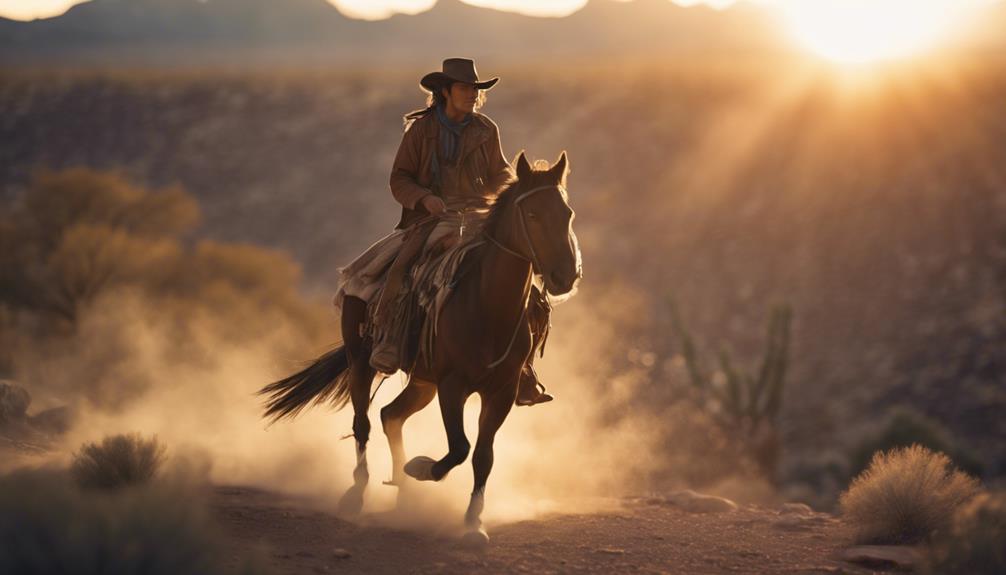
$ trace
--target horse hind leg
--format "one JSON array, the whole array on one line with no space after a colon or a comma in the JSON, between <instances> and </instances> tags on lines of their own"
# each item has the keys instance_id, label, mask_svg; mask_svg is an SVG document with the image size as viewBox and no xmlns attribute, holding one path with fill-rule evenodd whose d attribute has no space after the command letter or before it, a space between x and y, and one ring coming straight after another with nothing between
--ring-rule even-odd
<instances>
[{"instance_id":1,"label":"horse hind leg","mask_svg":"<svg viewBox=\"0 0 1006 575\"><path fill-rule=\"evenodd\" d=\"M353 427L353 435L355 442L356 463L353 473L353 485L345 492L340 500L338 507L339 514L345 516L356 516L362 511L364 494L369 480L369 472L366 451L371 426L368 415L370 399L370 388L376 373L364 359L354 362L350 369L351 385L351 400L354 412Z\"/></svg>"},{"instance_id":2,"label":"horse hind leg","mask_svg":"<svg viewBox=\"0 0 1006 575\"><path fill-rule=\"evenodd\" d=\"M411 378L406 387L395 399L381 410L380 414L384 432L388 439L392 457L392 479L385 484L402 487L405 482L404 466L405 462L405 454L402 430L405 422L408 418L428 405L437 394L436 386L430 382L419 380Z\"/></svg>"},{"instance_id":3,"label":"horse hind leg","mask_svg":"<svg viewBox=\"0 0 1006 575\"><path fill-rule=\"evenodd\" d=\"M360 332L367 316L367 303L362 299L352 296L345 296L342 305L341 330L350 365L350 371L348 375L350 379L350 397L354 412L353 434L357 444L357 452L365 452L366 443L369 439L370 425L368 414L370 399L369 395L376 371L369 366L369 351Z\"/></svg>"}]
</instances>

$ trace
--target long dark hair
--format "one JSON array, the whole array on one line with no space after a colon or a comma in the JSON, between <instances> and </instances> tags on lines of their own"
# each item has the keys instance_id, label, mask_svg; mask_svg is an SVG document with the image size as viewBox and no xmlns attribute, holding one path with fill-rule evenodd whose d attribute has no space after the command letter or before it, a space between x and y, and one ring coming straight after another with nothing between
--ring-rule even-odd
<instances>
[{"instance_id":1,"label":"long dark hair","mask_svg":"<svg viewBox=\"0 0 1006 575\"><path fill-rule=\"evenodd\" d=\"M435 90L431 91L424 90L427 94L426 107L414 110L408 113L403 116L403 127L406 132L414 121L425 116L434 111L437 106L446 106L446 96L444 96L443 89L449 90L454 82L446 82L437 86ZM480 90L473 110L478 111L485 104L486 98L486 94L485 90Z\"/></svg>"}]
</instances>

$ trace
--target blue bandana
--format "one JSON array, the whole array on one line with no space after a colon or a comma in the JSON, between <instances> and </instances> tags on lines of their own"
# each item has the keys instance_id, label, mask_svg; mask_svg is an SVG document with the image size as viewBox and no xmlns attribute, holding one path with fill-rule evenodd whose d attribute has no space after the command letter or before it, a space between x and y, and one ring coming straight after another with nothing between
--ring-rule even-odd
<instances>
[{"instance_id":1,"label":"blue bandana","mask_svg":"<svg viewBox=\"0 0 1006 575\"><path fill-rule=\"evenodd\" d=\"M458 144L462 131L472 121L472 115L468 114L461 122L454 122L447 117L442 106L436 106L436 111L437 117L442 127L445 128L440 130L439 142L441 155L443 159L449 162L453 162L458 152Z\"/></svg>"}]
</instances>

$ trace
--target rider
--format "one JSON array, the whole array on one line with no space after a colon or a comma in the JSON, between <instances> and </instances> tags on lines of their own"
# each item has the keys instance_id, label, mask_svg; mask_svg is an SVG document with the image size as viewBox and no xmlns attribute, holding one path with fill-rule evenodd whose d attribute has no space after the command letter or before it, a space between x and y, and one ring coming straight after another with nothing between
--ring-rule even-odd
<instances>
[{"instance_id":1,"label":"rider","mask_svg":"<svg viewBox=\"0 0 1006 575\"><path fill-rule=\"evenodd\" d=\"M404 117L406 130L395 159L390 179L391 194L403 206L401 219L394 232L376 243L341 272L340 289L335 302L342 307L343 333L362 335L368 320L372 326L373 344L370 360L372 368L384 373L392 373L400 369L408 324L403 317L409 272L417 260L431 251L441 250L479 232L495 196L513 177L513 170L502 154L498 127L490 118L475 111L485 102L485 92L498 82L498 78L479 80L473 60L460 58L443 60L442 71L426 74L419 83L429 93L427 107L411 112ZM522 370L517 399L517 405L532 405L552 400L531 366L533 352ZM538 349L547 331L548 305L536 290L532 298L528 316L534 336L534 350Z\"/></svg>"}]
</instances>

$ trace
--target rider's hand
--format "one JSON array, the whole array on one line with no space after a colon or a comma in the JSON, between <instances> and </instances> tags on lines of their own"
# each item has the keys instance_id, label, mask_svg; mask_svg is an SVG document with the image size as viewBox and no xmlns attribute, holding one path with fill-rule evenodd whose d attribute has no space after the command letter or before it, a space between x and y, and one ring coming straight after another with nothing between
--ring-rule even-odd
<instances>
[{"instance_id":1,"label":"rider's hand","mask_svg":"<svg viewBox=\"0 0 1006 575\"><path fill-rule=\"evenodd\" d=\"M424 196L421 200L422 205L426 210L426 211L432 215L437 215L445 211L446 207L442 199L432 194Z\"/></svg>"}]
</instances>

